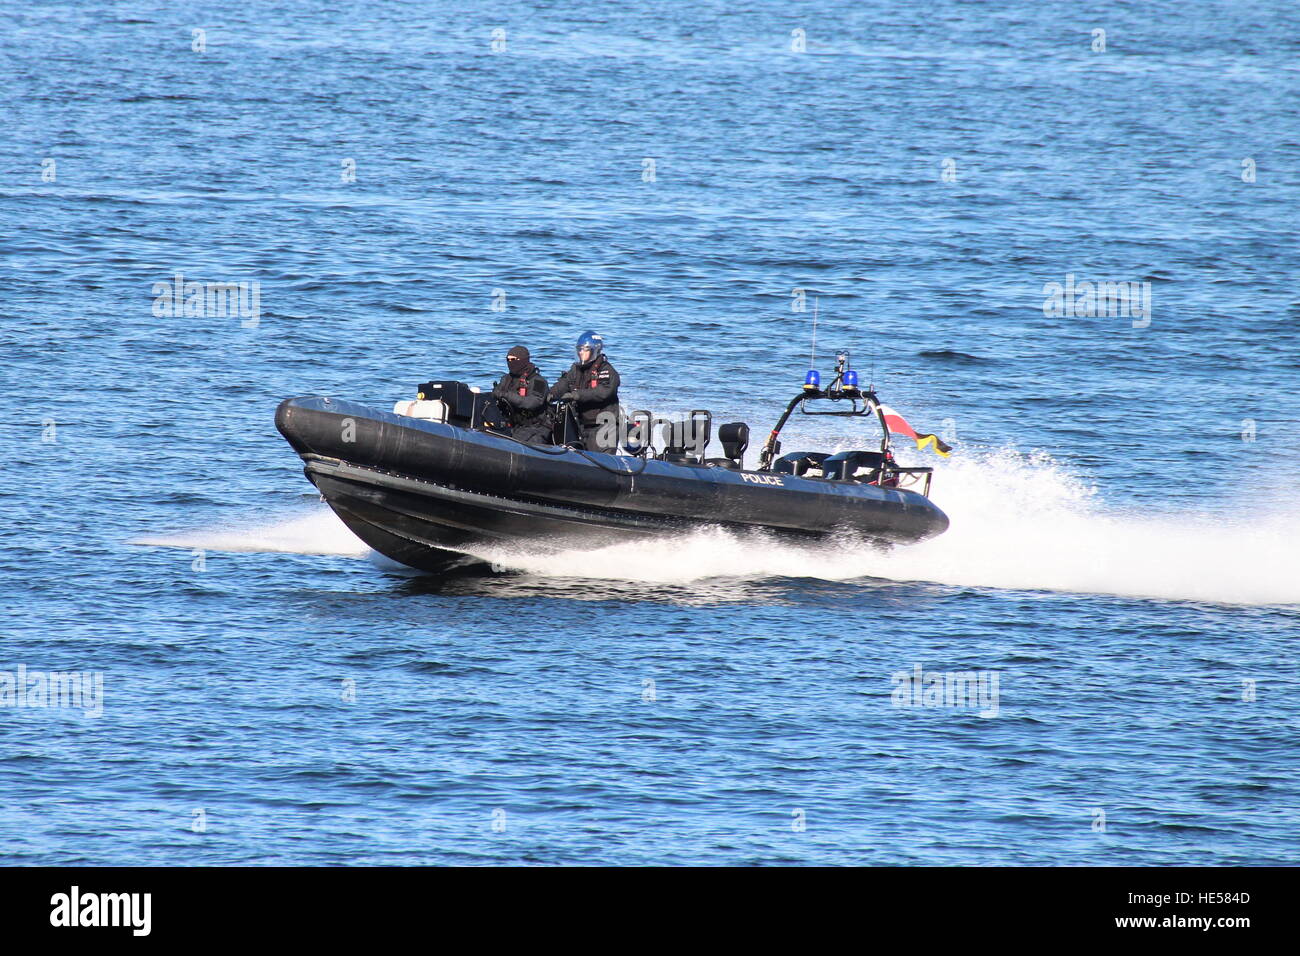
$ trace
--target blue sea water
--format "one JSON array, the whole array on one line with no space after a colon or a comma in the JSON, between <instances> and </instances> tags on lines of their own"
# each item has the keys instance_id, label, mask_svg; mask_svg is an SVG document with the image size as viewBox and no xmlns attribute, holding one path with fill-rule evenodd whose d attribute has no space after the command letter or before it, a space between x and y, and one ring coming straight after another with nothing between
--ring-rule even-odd
<instances>
[{"instance_id":1,"label":"blue sea water","mask_svg":"<svg viewBox=\"0 0 1300 956\"><path fill-rule=\"evenodd\" d=\"M1300 7L1274 2L645 4L182 2L9 4L0 25L0 251L0 379L5 455L0 467L0 681L19 670L101 672L103 710L0 705L0 864L1294 864L1299 862L1300 412ZM953 528L937 540L880 555L846 540L813 550L741 544L710 530L662 546L499 558L513 574L447 582L377 563L319 502L271 420L282 397L318 392L387 406L433 375L490 384L508 346L525 344L553 380L584 328L603 331L629 406L745 418L763 435L809 366L815 302L819 361L845 346L888 403L957 446L933 484ZM996 716L971 707L897 706L896 677L917 667L998 677ZM190 281L259 283L257 316L167 315L155 297L178 272ZM1146 283L1149 315L1048 314L1049 283ZM868 445L852 427L804 428L809 444Z\"/></svg>"}]
</instances>

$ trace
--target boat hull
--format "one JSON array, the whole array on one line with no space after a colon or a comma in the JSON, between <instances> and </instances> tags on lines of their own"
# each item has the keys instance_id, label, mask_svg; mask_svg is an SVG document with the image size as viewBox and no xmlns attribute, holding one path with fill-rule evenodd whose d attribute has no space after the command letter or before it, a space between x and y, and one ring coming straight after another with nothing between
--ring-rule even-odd
<instances>
[{"instance_id":1,"label":"boat hull","mask_svg":"<svg viewBox=\"0 0 1300 956\"><path fill-rule=\"evenodd\" d=\"M309 397L285 400L276 412L277 427L306 463L305 473L343 522L370 547L397 562L425 571L443 571L485 560L483 553L518 547L532 552L598 546L683 533L705 526L809 540L833 534L851 535L870 543L915 541L943 532L949 521L926 497L908 491L766 473L689 465L528 445L500 436L396 415L346 401Z\"/></svg>"}]
</instances>

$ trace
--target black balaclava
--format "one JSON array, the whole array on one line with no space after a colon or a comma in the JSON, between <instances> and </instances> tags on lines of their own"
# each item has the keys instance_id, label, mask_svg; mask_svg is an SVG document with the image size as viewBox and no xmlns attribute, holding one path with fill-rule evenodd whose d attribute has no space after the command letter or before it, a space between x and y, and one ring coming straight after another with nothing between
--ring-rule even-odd
<instances>
[{"instance_id":1,"label":"black balaclava","mask_svg":"<svg viewBox=\"0 0 1300 956\"><path fill-rule=\"evenodd\" d=\"M530 363L530 354L527 348L521 347L511 348L507 356L507 362L510 374L514 376L519 376L527 369Z\"/></svg>"}]
</instances>

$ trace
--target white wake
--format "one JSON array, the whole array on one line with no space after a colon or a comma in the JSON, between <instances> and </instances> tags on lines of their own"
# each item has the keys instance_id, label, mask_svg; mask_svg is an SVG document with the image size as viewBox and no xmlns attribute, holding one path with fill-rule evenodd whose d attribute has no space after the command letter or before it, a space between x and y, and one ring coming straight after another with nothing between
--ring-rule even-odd
<instances>
[{"instance_id":1,"label":"white wake","mask_svg":"<svg viewBox=\"0 0 1300 956\"><path fill-rule=\"evenodd\" d=\"M370 549L363 543L330 511L323 504L319 509L285 520L254 522L167 535L136 538L127 543L137 545L233 552L264 552L365 557Z\"/></svg>"},{"instance_id":2,"label":"white wake","mask_svg":"<svg viewBox=\"0 0 1300 956\"><path fill-rule=\"evenodd\" d=\"M933 540L881 552L847 538L813 546L736 537L713 528L670 539L577 551L571 557L510 549L484 549L478 555L504 567L546 577L591 578L673 584L723 578L807 577L838 581L864 577L1005 589L1058 591L1237 604L1300 604L1300 512L1282 510L1240 521L1206 513L1153 517L1106 509L1092 489L1047 458L1012 452L967 450L938 465L932 498L951 518L951 529ZM365 557L368 549L325 508L284 521L141 539L131 543L214 550L279 552Z\"/></svg>"}]
</instances>

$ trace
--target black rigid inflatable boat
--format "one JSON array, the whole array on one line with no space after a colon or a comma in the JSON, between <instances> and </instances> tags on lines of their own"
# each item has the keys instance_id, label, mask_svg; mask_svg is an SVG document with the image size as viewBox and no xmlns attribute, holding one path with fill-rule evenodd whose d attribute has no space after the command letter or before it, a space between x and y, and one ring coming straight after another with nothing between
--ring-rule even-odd
<instances>
[{"instance_id":1,"label":"black rigid inflatable boat","mask_svg":"<svg viewBox=\"0 0 1300 956\"><path fill-rule=\"evenodd\" d=\"M826 391L810 384L792 400L764 446L756 469L742 467L749 427L739 422L719 428L726 458L704 458L702 445L679 440L686 431L636 411L620 445L627 454L602 454L567 445L527 445L490 426L489 399L459 382L430 383L421 389L437 389L441 399L396 404L405 415L323 396L291 398L279 404L275 425L305 463L305 473L338 516L365 544L391 559L417 569L438 572L483 562L482 550L515 544L559 550L596 546L717 526L741 533L758 532L805 540L840 534L870 544L916 541L944 532L949 520L928 498L931 469L898 467L889 450L889 431L874 394L843 385L842 373ZM879 450L830 454L798 452L780 457L779 432L797 406L807 413L876 417L885 433ZM820 400L852 403L846 411L812 412L803 405ZM657 423L665 424L665 447L658 452L648 439ZM694 412L690 422L705 429L704 445L712 424L707 412Z\"/></svg>"}]
</instances>

